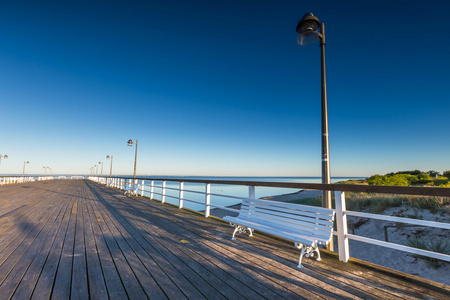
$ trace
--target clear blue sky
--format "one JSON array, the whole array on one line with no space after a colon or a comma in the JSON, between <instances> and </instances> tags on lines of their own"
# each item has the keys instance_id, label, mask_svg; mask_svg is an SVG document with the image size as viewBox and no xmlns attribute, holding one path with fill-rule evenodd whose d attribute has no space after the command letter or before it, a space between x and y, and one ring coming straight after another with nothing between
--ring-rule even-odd
<instances>
[{"instance_id":1,"label":"clear blue sky","mask_svg":"<svg viewBox=\"0 0 450 300\"><path fill-rule=\"evenodd\" d=\"M128 139L138 140L138 175L202 175L321 176L320 77L320 57L319 44L301 47L296 42L296 24L305 12L312 12L325 24L331 171L331 176L364 176L411 169L444 171L450 169L449 115L450 111L450 2L445 1L180 1L0 1L0 153L10 157L1 161L0 174L22 173L23 162L28 159L26 173L43 173L43 166L53 167L53 173L87 174L91 165L105 161L105 172L109 171L108 154L114 156L114 174L129 174L133 172L134 148L125 146Z\"/></svg>"}]
</instances>

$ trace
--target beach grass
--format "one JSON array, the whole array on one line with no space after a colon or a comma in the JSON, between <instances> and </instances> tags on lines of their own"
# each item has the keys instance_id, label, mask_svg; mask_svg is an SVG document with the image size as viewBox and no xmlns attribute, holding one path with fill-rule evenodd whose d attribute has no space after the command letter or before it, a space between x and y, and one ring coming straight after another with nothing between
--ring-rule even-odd
<instances>
[{"instance_id":1,"label":"beach grass","mask_svg":"<svg viewBox=\"0 0 450 300\"><path fill-rule=\"evenodd\" d=\"M435 239L430 241L426 241L422 239L413 237L407 240L404 244L407 246L411 247L430 251L450 255L450 244L447 240L441 239ZM418 255L414 255L414 256L424 260L429 266L436 269L436 268L440 267L440 260L434 258Z\"/></svg>"},{"instance_id":2,"label":"beach grass","mask_svg":"<svg viewBox=\"0 0 450 300\"><path fill-rule=\"evenodd\" d=\"M450 210L450 198L446 197L426 196L413 196L390 194L386 194L372 193L374 194L364 193L348 192L346 195L346 207L348 210L360 212L362 211L377 214L381 213L386 209L394 207L401 207L401 206L419 209L429 209L431 213L436 213L440 211L448 213ZM321 195L316 197L310 197L289 201L292 203L322 207L322 199ZM332 195L332 205L335 207L334 195Z\"/></svg>"}]
</instances>

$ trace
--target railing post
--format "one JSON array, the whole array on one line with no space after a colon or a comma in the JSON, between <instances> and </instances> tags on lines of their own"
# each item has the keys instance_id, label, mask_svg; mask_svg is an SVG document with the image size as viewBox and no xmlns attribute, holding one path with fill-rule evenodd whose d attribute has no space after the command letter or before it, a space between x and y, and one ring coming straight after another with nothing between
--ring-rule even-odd
<instances>
[{"instance_id":1,"label":"railing post","mask_svg":"<svg viewBox=\"0 0 450 300\"><path fill-rule=\"evenodd\" d=\"M347 225L347 217L345 213L346 209L345 198L345 192L336 191L335 194L336 216L337 227L338 239L338 244L339 260L344 262L348 262L349 258L349 246L347 234L348 234Z\"/></svg>"},{"instance_id":2,"label":"railing post","mask_svg":"<svg viewBox=\"0 0 450 300\"><path fill-rule=\"evenodd\" d=\"M210 183L208 183L206 184L205 195L205 217L209 217L210 215Z\"/></svg>"},{"instance_id":3,"label":"railing post","mask_svg":"<svg viewBox=\"0 0 450 300\"><path fill-rule=\"evenodd\" d=\"M145 196L144 195L145 181L146 180L141 180L141 196Z\"/></svg>"},{"instance_id":4,"label":"railing post","mask_svg":"<svg viewBox=\"0 0 450 300\"><path fill-rule=\"evenodd\" d=\"M154 195L154 180L151 180L150 195L150 199L153 199Z\"/></svg>"},{"instance_id":5,"label":"railing post","mask_svg":"<svg viewBox=\"0 0 450 300\"><path fill-rule=\"evenodd\" d=\"M183 198L183 194L184 182L180 182L179 189L179 208L183 208L184 203Z\"/></svg>"},{"instance_id":6,"label":"railing post","mask_svg":"<svg viewBox=\"0 0 450 300\"><path fill-rule=\"evenodd\" d=\"M163 181L162 184L162 191L161 202L164 203L165 203L165 199L166 185L166 181Z\"/></svg>"},{"instance_id":7,"label":"railing post","mask_svg":"<svg viewBox=\"0 0 450 300\"><path fill-rule=\"evenodd\" d=\"M255 186L249 186L249 198L251 199L255 199Z\"/></svg>"}]
</instances>

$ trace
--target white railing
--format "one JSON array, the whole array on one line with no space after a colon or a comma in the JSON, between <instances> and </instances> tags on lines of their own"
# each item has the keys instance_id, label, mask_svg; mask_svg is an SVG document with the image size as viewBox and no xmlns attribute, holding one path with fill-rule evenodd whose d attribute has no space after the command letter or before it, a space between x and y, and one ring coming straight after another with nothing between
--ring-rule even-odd
<instances>
[{"instance_id":1,"label":"white railing","mask_svg":"<svg viewBox=\"0 0 450 300\"><path fill-rule=\"evenodd\" d=\"M414 254L438 259L450 262L450 255L429 251L397 244L364 237L348 233L347 216L361 217L371 219L376 219L386 221L390 221L420 226L424 226L436 228L449 229L450 231L450 224L448 223L429 221L383 215L358 212L346 210L345 199L345 192L335 191L336 207L336 214L337 232L334 234L338 236L339 259L342 261L348 262L349 256L349 246L348 241L349 239L384 247L398 250Z\"/></svg>"},{"instance_id":2,"label":"white railing","mask_svg":"<svg viewBox=\"0 0 450 300\"><path fill-rule=\"evenodd\" d=\"M151 199L155 199L158 195L162 204L169 198L177 200L179 208L184 208L186 202L202 205L205 217L209 217L211 213L211 208L217 208L238 213L238 210L223 205L211 204L211 197L218 197L239 200L246 197L215 193L211 193L211 184L227 184L238 185L238 182L218 181L186 180L166 179L139 179L119 178L89 177L90 180L116 188L124 190L126 194L132 194L142 196L147 195ZM348 262L349 258L349 240L353 240L393 249L450 262L450 255L410 247L403 245L392 243L348 233L347 216L351 216L410 224L420 226L425 226L450 230L450 224L441 222L427 221L401 217L396 217L384 215L358 212L346 210L345 192L341 191L335 191L336 215L336 226L337 230L333 234L337 236L339 259L344 262ZM255 199L255 187L260 186L287 187L291 187L291 184L261 182L244 182L240 185L248 186L248 198ZM346 185L297 184L292 184L294 186L319 190L319 187L327 187L330 191L332 186L336 188L339 187L343 190L361 190L365 188ZM440 188L423 188L429 191L434 195L450 197L450 189ZM185 182L204 183L204 191L185 189ZM398 194L409 194L408 189L401 187L390 188L386 193L391 193L399 191ZM186 198L186 193L202 195L203 201ZM383 192L382 187L368 187L367 189L372 192ZM167 186L167 181L178 183L178 187L171 187ZM178 195L168 194L167 191L175 191ZM416 192L410 194L419 194Z\"/></svg>"},{"instance_id":3,"label":"white railing","mask_svg":"<svg viewBox=\"0 0 450 300\"><path fill-rule=\"evenodd\" d=\"M13 184L17 183L21 183L35 181L37 180L36 177L17 177L11 176L13 177L0 177L0 185Z\"/></svg>"},{"instance_id":4,"label":"white railing","mask_svg":"<svg viewBox=\"0 0 450 300\"><path fill-rule=\"evenodd\" d=\"M89 177L85 176L73 176L67 175L69 176L59 176L55 178L54 176L24 176L26 177L18 176L6 176L0 177L0 185L12 184L29 182L36 181L52 180L57 179L86 179Z\"/></svg>"}]
</instances>

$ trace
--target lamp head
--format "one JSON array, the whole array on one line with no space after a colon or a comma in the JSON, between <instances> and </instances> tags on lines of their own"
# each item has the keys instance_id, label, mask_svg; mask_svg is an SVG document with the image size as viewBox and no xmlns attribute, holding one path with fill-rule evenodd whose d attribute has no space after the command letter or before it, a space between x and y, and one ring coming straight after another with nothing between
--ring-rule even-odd
<instances>
[{"instance_id":1,"label":"lamp head","mask_svg":"<svg viewBox=\"0 0 450 300\"><path fill-rule=\"evenodd\" d=\"M8 157L8 155L4 155L3 158L7 159Z\"/></svg>"},{"instance_id":2,"label":"lamp head","mask_svg":"<svg viewBox=\"0 0 450 300\"><path fill-rule=\"evenodd\" d=\"M297 34L297 40L298 44L303 45L307 45L315 43L320 37L319 28L320 23L318 18L311 13L306 13L303 17L298 23L296 28Z\"/></svg>"},{"instance_id":3,"label":"lamp head","mask_svg":"<svg viewBox=\"0 0 450 300\"><path fill-rule=\"evenodd\" d=\"M108 155L107 154L106 159L110 159L110 155Z\"/></svg>"},{"instance_id":4,"label":"lamp head","mask_svg":"<svg viewBox=\"0 0 450 300\"><path fill-rule=\"evenodd\" d=\"M127 144L128 146L132 146L133 142L131 139L129 140L128 140Z\"/></svg>"}]
</instances>

